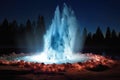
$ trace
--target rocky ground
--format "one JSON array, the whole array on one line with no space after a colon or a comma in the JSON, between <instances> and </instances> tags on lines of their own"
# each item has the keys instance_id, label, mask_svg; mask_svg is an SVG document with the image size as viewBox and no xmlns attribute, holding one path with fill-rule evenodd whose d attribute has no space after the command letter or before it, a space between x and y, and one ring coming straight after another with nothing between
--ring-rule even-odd
<instances>
[{"instance_id":1,"label":"rocky ground","mask_svg":"<svg viewBox=\"0 0 120 80\"><path fill-rule=\"evenodd\" d=\"M0 65L0 80L120 80L120 61L117 62L119 63L115 65L111 68L100 71L96 71L91 69L87 69L79 70L80 71L76 70L72 70L72 69L62 72L37 72L37 73L33 71L28 68L21 68L17 66L5 65Z\"/></svg>"},{"instance_id":2,"label":"rocky ground","mask_svg":"<svg viewBox=\"0 0 120 80\"><path fill-rule=\"evenodd\" d=\"M75 63L57 64L48 64L40 63L26 62L22 60L18 61L12 61L6 60L5 56L0 58L0 80L120 80L120 60L114 60L108 57L106 57L99 55L88 54L88 55L91 59L85 62L81 63L82 62ZM13 58L13 55L12 56ZM11 56L10 57L11 59Z\"/></svg>"}]
</instances>

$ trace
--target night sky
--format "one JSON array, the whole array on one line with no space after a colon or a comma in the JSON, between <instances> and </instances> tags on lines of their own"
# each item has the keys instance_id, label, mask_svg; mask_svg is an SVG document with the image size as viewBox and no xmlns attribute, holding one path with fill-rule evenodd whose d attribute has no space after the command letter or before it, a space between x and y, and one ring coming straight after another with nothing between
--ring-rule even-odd
<instances>
[{"instance_id":1,"label":"night sky","mask_svg":"<svg viewBox=\"0 0 120 80\"><path fill-rule=\"evenodd\" d=\"M120 0L0 0L0 23L1 21L1 24L5 17L6 18L10 21L17 20L18 23L24 23L26 22L28 18L32 21L36 21L38 17L38 15L43 15L45 18L46 24L47 26L51 23L53 15L54 15L54 11L57 5L58 5L62 8L64 2L71 7L74 11L79 22L81 28L82 28L86 27L88 31L94 32L99 25L103 32L105 31L107 26L110 26L112 30L113 29L114 29L118 32L120 32Z\"/></svg>"}]
</instances>

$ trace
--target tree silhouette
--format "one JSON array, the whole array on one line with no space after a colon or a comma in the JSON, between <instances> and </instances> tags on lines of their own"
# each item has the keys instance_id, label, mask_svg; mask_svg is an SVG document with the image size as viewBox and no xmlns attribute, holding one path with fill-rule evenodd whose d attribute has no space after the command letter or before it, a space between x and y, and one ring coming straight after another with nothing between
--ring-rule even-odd
<instances>
[{"instance_id":1,"label":"tree silhouette","mask_svg":"<svg viewBox=\"0 0 120 80\"><path fill-rule=\"evenodd\" d=\"M89 32L86 39L86 45L88 46L92 45L92 34L93 33Z\"/></svg>"},{"instance_id":2,"label":"tree silhouette","mask_svg":"<svg viewBox=\"0 0 120 80\"><path fill-rule=\"evenodd\" d=\"M26 29L28 33L31 33L32 27L32 25L30 19L28 19L26 23Z\"/></svg>"},{"instance_id":3,"label":"tree silhouette","mask_svg":"<svg viewBox=\"0 0 120 80\"><path fill-rule=\"evenodd\" d=\"M45 32L45 26L44 17L43 16L39 16L38 18L37 25L37 30L36 28L37 34L40 34L42 36Z\"/></svg>"},{"instance_id":4,"label":"tree silhouette","mask_svg":"<svg viewBox=\"0 0 120 80\"><path fill-rule=\"evenodd\" d=\"M7 19L5 18L2 24L1 31L1 44L5 45L7 48L8 46L10 42L9 41L9 37L11 37L7 35L11 35L9 33L9 24Z\"/></svg>"},{"instance_id":5,"label":"tree silhouette","mask_svg":"<svg viewBox=\"0 0 120 80\"><path fill-rule=\"evenodd\" d=\"M6 29L7 28L9 24L7 19L5 18L2 24L3 29Z\"/></svg>"},{"instance_id":6,"label":"tree silhouette","mask_svg":"<svg viewBox=\"0 0 120 80\"><path fill-rule=\"evenodd\" d=\"M111 32L110 27L107 27L107 29L105 37L106 39L110 39L111 37Z\"/></svg>"},{"instance_id":7,"label":"tree silhouette","mask_svg":"<svg viewBox=\"0 0 120 80\"><path fill-rule=\"evenodd\" d=\"M36 44L37 48L41 48L39 49L43 50L44 44L44 37L43 37L45 33L45 26L44 17L43 16L39 16L37 22L37 27L35 31L36 38L35 39Z\"/></svg>"},{"instance_id":8,"label":"tree silhouette","mask_svg":"<svg viewBox=\"0 0 120 80\"><path fill-rule=\"evenodd\" d=\"M117 38L117 35L114 29L112 31L112 35L110 36L114 39Z\"/></svg>"},{"instance_id":9,"label":"tree silhouette","mask_svg":"<svg viewBox=\"0 0 120 80\"><path fill-rule=\"evenodd\" d=\"M93 35L93 38L92 38L94 42L94 45L97 45L95 46L103 44L103 40L104 38L101 30L99 26L96 31Z\"/></svg>"},{"instance_id":10,"label":"tree silhouette","mask_svg":"<svg viewBox=\"0 0 120 80\"><path fill-rule=\"evenodd\" d=\"M119 31L118 37L120 40L120 33Z\"/></svg>"},{"instance_id":11,"label":"tree silhouette","mask_svg":"<svg viewBox=\"0 0 120 80\"><path fill-rule=\"evenodd\" d=\"M36 24L34 20L32 23L32 29L35 36L36 27Z\"/></svg>"},{"instance_id":12,"label":"tree silhouette","mask_svg":"<svg viewBox=\"0 0 120 80\"><path fill-rule=\"evenodd\" d=\"M88 29L84 28L83 33L83 37L86 41L87 35L87 30Z\"/></svg>"},{"instance_id":13,"label":"tree silhouette","mask_svg":"<svg viewBox=\"0 0 120 80\"><path fill-rule=\"evenodd\" d=\"M104 37L100 28L99 26L96 31L96 39L99 40L103 40Z\"/></svg>"},{"instance_id":14,"label":"tree silhouette","mask_svg":"<svg viewBox=\"0 0 120 80\"><path fill-rule=\"evenodd\" d=\"M8 31L7 37L9 37L9 41L10 45L14 45L12 46L14 47L16 43L16 37L18 33L18 25L16 20L15 20L11 23L9 23L9 27L6 29L8 29L7 33Z\"/></svg>"},{"instance_id":15,"label":"tree silhouette","mask_svg":"<svg viewBox=\"0 0 120 80\"><path fill-rule=\"evenodd\" d=\"M26 41L28 48L32 49L33 48L35 47L33 46L34 44L34 39L32 27L32 24L29 18L26 23Z\"/></svg>"},{"instance_id":16,"label":"tree silhouette","mask_svg":"<svg viewBox=\"0 0 120 80\"><path fill-rule=\"evenodd\" d=\"M87 42L87 29L85 27L83 30L82 36L82 40L85 46L87 44L86 40Z\"/></svg>"},{"instance_id":17,"label":"tree silhouette","mask_svg":"<svg viewBox=\"0 0 120 80\"><path fill-rule=\"evenodd\" d=\"M112 47L112 42L111 38L112 40L112 35L110 27L107 27L107 28L105 36L105 44L107 48L108 46L108 48Z\"/></svg>"},{"instance_id":18,"label":"tree silhouette","mask_svg":"<svg viewBox=\"0 0 120 80\"><path fill-rule=\"evenodd\" d=\"M112 33L111 38L112 36L111 41L112 46L114 46L118 47L119 46L119 42L118 39L119 41L117 34L115 30L113 28Z\"/></svg>"}]
</instances>

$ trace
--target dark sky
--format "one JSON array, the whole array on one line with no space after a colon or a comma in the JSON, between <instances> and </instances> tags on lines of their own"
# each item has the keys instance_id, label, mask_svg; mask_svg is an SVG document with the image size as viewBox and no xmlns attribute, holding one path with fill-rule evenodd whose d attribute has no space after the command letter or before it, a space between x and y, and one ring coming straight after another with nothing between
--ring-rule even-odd
<instances>
[{"instance_id":1,"label":"dark sky","mask_svg":"<svg viewBox=\"0 0 120 80\"><path fill-rule=\"evenodd\" d=\"M85 27L89 30L88 31L94 32L95 31L97 26L101 26L100 27L104 32L107 26L109 26L111 27L111 29L115 29L118 32L120 32L120 0L0 0L0 22L2 22L4 18L6 18L10 21L15 20L17 20L18 23L25 23L28 18L32 21L37 20L38 16L39 15L43 15L45 18L45 22L46 20L47 25L50 24L52 18L54 14L54 11L57 5L60 5L58 6L62 7L64 2L68 5L72 7L72 8L75 12L75 13L80 25L82 28Z\"/></svg>"}]
</instances>

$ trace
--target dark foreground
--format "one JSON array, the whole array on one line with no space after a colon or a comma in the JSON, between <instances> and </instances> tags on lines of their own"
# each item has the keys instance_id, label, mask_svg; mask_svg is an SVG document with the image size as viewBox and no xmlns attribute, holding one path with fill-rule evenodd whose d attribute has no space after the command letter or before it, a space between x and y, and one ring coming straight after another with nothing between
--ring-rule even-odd
<instances>
[{"instance_id":1,"label":"dark foreground","mask_svg":"<svg viewBox=\"0 0 120 80\"><path fill-rule=\"evenodd\" d=\"M119 63L113 67L109 69L102 71L96 71L88 70L74 71L76 70L72 71L73 70L63 72L51 73L44 73L46 72L42 73L44 72L40 73L41 72L37 73L33 72L33 71L26 68L22 69L24 68L20 68L16 66L0 65L0 80L120 80L120 60Z\"/></svg>"}]
</instances>

